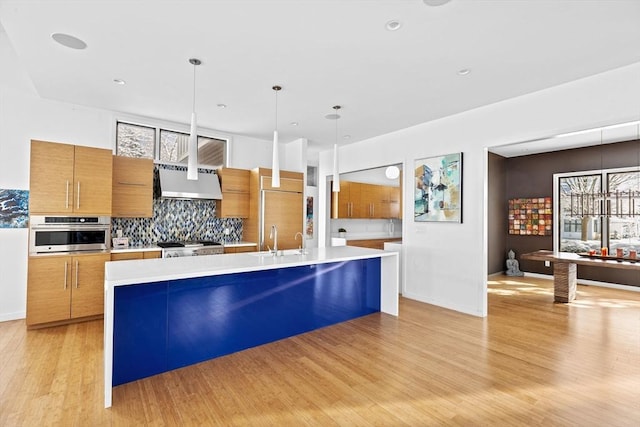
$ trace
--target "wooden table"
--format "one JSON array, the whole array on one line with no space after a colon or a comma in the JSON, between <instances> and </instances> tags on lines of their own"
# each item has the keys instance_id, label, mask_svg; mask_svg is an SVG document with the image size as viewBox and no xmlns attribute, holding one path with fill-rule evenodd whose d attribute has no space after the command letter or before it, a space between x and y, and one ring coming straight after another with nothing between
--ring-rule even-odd
<instances>
[{"instance_id":1,"label":"wooden table","mask_svg":"<svg viewBox=\"0 0 640 427\"><path fill-rule=\"evenodd\" d=\"M572 301L576 298L577 278L577 265L584 265L609 268L626 269L640 269L640 259L638 263L613 259L606 259L583 257L575 253L557 252L546 250L545 249L521 255L521 259L540 261L548 261L554 264L554 302L568 303Z\"/></svg>"}]
</instances>

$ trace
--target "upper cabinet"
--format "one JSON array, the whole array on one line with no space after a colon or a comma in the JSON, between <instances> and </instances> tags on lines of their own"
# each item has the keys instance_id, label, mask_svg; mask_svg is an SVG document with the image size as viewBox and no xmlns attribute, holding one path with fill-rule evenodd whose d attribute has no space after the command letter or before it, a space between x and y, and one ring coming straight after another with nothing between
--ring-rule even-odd
<instances>
[{"instance_id":1,"label":"upper cabinet","mask_svg":"<svg viewBox=\"0 0 640 427\"><path fill-rule=\"evenodd\" d=\"M378 219L401 218L400 205L400 188L388 186L353 182L347 181L340 181L340 192L332 193L332 218L373 219Z\"/></svg>"},{"instance_id":2,"label":"upper cabinet","mask_svg":"<svg viewBox=\"0 0 640 427\"><path fill-rule=\"evenodd\" d=\"M222 200L216 201L216 216L222 218L249 218L250 188L250 171L246 170L230 168L223 168L217 171L221 181Z\"/></svg>"},{"instance_id":3,"label":"upper cabinet","mask_svg":"<svg viewBox=\"0 0 640 427\"><path fill-rule=\"evenodd\" d=\"M111 150L32 140L31 145L30 180L30 214L58 214L69 213L99 215L111 215L112 155Z\"/></svg>"},{"instance_id":4,"label":"upper cabinet","mask_svg":"<svg viewBox=\"0 0 640 427\"><path fill-rule=\"evenodd\" d=\"M340 181L340 192L332 192L332 218L361 218L361 192L363 184L354 182L344 181Z\"/></svg>"},{"instance_id":5,"label":"upper cabinet","mask_svg":"<svg viewBox=\"0 0 640 427\"><path fill-rule=\"evenodd\" d=\"M153 160L120 156L113 156L113 166L112 209L111 217L152 217L153 207Z\"/></svg>"}]
</instances>

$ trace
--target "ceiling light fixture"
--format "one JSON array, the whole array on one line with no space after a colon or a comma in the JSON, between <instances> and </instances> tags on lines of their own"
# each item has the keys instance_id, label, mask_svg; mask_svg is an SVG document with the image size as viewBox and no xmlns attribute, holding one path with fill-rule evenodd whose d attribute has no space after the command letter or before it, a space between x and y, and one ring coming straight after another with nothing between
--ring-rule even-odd
<instances>
[{"instance_id":1,"label":"ceiling light fixture","mask_svg":"<svg viewBox=\"0 0 640 427\"><path fill-rule=\"evenodd\" d=\"M81 50L86 48L87 44L82 40L74 36L62 33L53 33L51 36L53 40L61 45L72 49Z\"/></svg>"},{"instance_id":2,"label":"ceiling light fixture","mask_svg":"<svg viewBox=\"0 0 640 427\"><path fill-rule=\"evenodd\" d=\"M290 125L293 126L298 126L299 123L294 121L295 122L291 122Z\"/></svg>"},{"instance_id":3,"label":"ceiling light fixture","mask_svg":"<svg viewBox=\"0 0 640 427\"><path fill-rule=\"evenodd\" d=\"M329 119L335 120L335 135L334 150L333 167L333 171L332 192L340 192L339 168L338 161L338 146L337 142L338 140L338 120L340 116L337 111L341 108L340 104L332 107L336 113L326 116Z\"/></svg>"},{"instance_id":4,"label":"ceiling light fixture","mask_svg":"<svg viewBox=\"0 0 640 427\"><path fill-rule=\"evenodd\" d=\"M222 103L220 103L216 105L218 108L223 109L227 108L227 105Z\"/></svg>"},{"instance_id":5,"label":"ceiling light fixture","mask_svg":"<svg viewBox=\"0 0 640 427\"><path fill-rule=\"evenodd\" d=\"M190 134L188 144L188 153L187 176L187 180L198 180L198 148L197 125L197 121L195 108L196 98L196 67L201 65L201 60L194 58L189 59L189 63L193 65L193 101L190 130Z\"/></svg>"},{"instance_id":6,"label":"ceiling light fixture","mask_svg":"<svg viewBox=\"0 0 640 427\"><path fill-rule=\"evenodd\" d=\"M458 71L458 75L463 76L469 75L471 71L470 69L466 68L465 68Z\"/></svg>"},{"instance_id":7,"label":"ceiling light fixture","mask_svg":"<svg viewBox=\"0 0 640 427\"><path fill-rule=\"evenodd\" d=\"M424 4L428 6L440 6L445 4L451 1L452 0L423 0Z\"/></svg>"},{"instance_id":8,"label":"ceiling light fixture","mask_svg":"<svg viewBox=\"0 0 640 427\"><path fill-rule=\"evenodd\" d=\"M400 171L398 167L394 165L390 166L388 166L385 170L385 175L387 179L393 180L397 179L399 177Z\"/></svg>"},{"instance_id":9,"label":"ceiling light fixture","mask_svg":"<svg viewBox=\"0 0 640 427\"><path fill-rule=\"evenodd\" d=\"M391 20L387 22L385 26L388 31L395 31L401 28L402 25L400 21L396 20Z\"/></svg>"},{"instance_id":10,"label":"ceiling light fixture","mask_svg":"<svg viewBox=\"0 0 640 427\"><path fill-rule=\"evenodd\" d=\"M126 83L126 81L122 79L115 78L114 80L113 78L113 82L116 84L121 85L125 85Z\"/></svg>"},{"instance_id":11,"label":"ceiling light fixture","mask_svg":"<svg viewBox=\"0 0 640 427\"><path fill-rule=\"evenodd\" d=\"M273 135L273 141L272 164L272 181L271 185L276 188L280 187L280 175L279 158L278 135L278 93L283 87L276 85L272 87L275 93L275 129Z\"/></svg>"}]
</instances>

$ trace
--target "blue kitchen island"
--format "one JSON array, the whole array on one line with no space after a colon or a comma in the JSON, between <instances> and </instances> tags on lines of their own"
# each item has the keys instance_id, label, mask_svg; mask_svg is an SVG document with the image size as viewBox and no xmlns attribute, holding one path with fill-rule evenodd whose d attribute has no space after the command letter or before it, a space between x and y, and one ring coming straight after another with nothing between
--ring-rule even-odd
<instances>
[{"instance_id":1,"label":"blue kitchen island","mask_svg":"<svg viewBox=\"0 0 640 427\"><path fill-rule=\"evenodd\" d=\"M310 248L305 255L290 251L278 257L263 253L248 253L176 258L108 262L105 269L104 373L105 377L105 408L112 405L112 387L132 381L299 334L380 311L394 315L398 315L398 253L351 247Z\"/></svg>"}]
</instances>

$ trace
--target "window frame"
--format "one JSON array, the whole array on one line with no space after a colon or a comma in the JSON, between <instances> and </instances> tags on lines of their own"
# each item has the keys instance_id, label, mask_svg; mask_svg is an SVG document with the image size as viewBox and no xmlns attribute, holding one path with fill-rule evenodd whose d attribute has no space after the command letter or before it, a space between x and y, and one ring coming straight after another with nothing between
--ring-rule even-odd
<instances>
[{"instance_id":1,"label":"window frame","mask_svg":"<svg viewBox=\"0 0 640 427\"><path fill-rule=\"evenodd\" d=\"M565 178L593 175L600 175L600 191L605 192L609 191L609 175L620 173L630 173L634 172L640 174L640 167L635 166L630 167L612 168L583 171L556 173L553 176L553 215L554 219L553 236L553 248L554 252L560 252L561 232L563 225L560 209L560 200L561 190L560 179ZM598 221L600 230L601 240L601 247L610 247L610 216L604 216ZM609 210L609 206L603 206L603 212L607 213Z\"/></svg>"},{"instance_id":2,"label":"window frame","mask_svg":"<svg viewBox=\"0 0 640 427\"><path fill-rule=\"evenodd\" d=\"M125 116L116 116L114 122L113 129L114 153L117 154L117 127L118 123L122 123L127 124L155 129L154 153L153 164L157 164L186 167L185 163L162 161L160 159L160 130L178 133L189 134L189 126L185 125L148 119ZM205 128L198 128L198 138L216 139L224 141L223 158L223 164L221 167L229 167L229 160L231 156L231 149L233 138L231 135ZM199 169L210 170L218 170L221 166L214 166L197 164Z\"/></svg>"}]
</instances>

